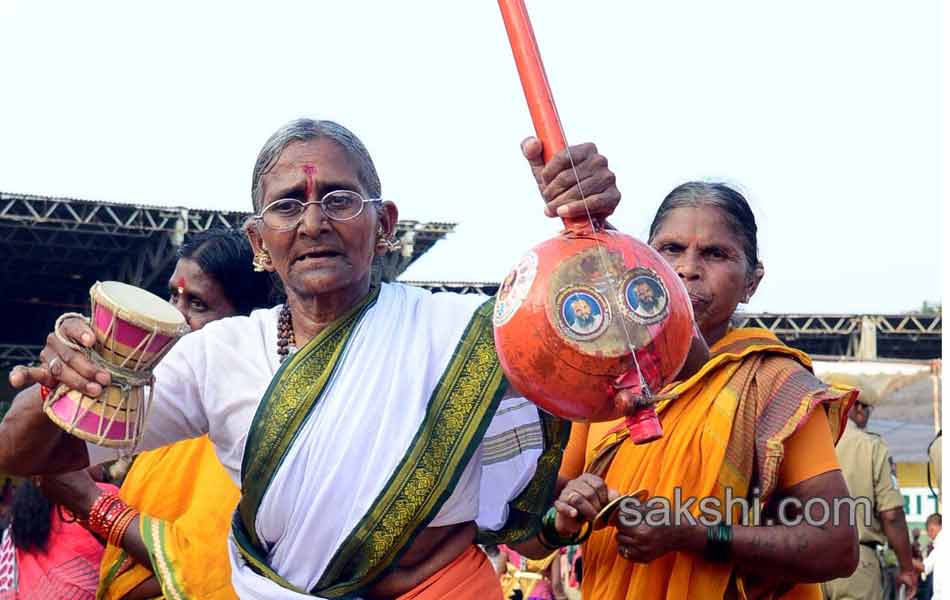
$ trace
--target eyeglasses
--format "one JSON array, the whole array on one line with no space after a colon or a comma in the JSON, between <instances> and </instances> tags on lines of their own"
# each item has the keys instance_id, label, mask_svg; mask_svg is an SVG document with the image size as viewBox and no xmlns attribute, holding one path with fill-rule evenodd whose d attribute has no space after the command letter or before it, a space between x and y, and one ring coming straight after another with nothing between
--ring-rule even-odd
<instances>
[{"instance_id":1,"label":"eyeglasses","mask_svg":"<svg viewBox=\"0 0 950 600\"><path fill-rule=\"evenodd\" d=\"M354 219L361 214L366 203L378 203L383 201L379 198L366 199L357 192L349 190L336 190L328 193L318 201L302 202L294 198L284 198L271 203L264 208L256 217L271 229L282 231L293 229L299 225L309 205L314 204L318 205L325 216L333 221L345 221Z\"/></svg>"}]
</instances>

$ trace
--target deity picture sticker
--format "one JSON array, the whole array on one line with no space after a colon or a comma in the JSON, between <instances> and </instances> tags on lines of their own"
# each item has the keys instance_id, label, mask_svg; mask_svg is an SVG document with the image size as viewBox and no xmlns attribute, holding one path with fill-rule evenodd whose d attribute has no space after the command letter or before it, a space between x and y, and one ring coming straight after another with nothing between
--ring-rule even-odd
<instances>
[{"instance_id":1,"label":"deity picture sticker","mask_svg":"<svg viewBox=\"0 0 950 600\"><path fill-rule=\"evenodd\" d=\"M594 339L606 330L610 318L608 305L605 299L594 289L586 286L573 286L561 291L558 296L557 304L560 323L562 332L572 339L585 341Z\"/></svg>"},{"instance_id":2,"label":"deity picture sticker","mask_svg":"<svg viewBox=\"0 0 950 600\"><path fill-rule=\"evenodd\" d=\"M493 322L496 327L503 325L509 321L521 305L531 288L537 272L538 258L534 252L530 252L520 260L502 283L496 295Z\"/></svg>"},{"instance_id":3,"label":"deity picture sticker","mask_svg":"<svg viewBox=\"0 0 950 600\"><path fill-rule=\"evenodd\" d=\"M669 297L666 288L657 274L649 268L638 267L631 270L625 275L621 287L621 304L630 318L641 324L654 324L665 318L668 312Z\"/></svg>"}]
</instances>

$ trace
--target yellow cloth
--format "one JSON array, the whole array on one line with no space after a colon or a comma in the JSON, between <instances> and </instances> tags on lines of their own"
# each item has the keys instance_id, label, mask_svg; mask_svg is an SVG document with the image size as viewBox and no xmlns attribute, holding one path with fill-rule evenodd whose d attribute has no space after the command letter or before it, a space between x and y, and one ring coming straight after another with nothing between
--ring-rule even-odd
<instances>
[{"instance_id":1,"label":"yellow cloth","mask_svg":"<svg viewBox=\"0 0 950 600\"><path fill-rule=\"evenodd\" d=\"M506 573L501 575L501 585L503 594L506 599L510 597L515 590L520 590L524 598L530 598L535 587L542 583L549 576L548 569L555 560L560 558L560 552L556 550L545 558L534 560L525 558L511 548L502 547L503 554L507 557L506 568ZM550 581L545 583L550 587Z\"/></svg>"},{"instance_id":2,"label":"yellow cloth","mask_svg":"<svg viewBox=\"0 0 950 600\"><path fill-rule=\"evenodd\" d=\"M166 598L199 598L203 600L229 600L238 598L231 587L227 543L231 518L241 494L221 465L208 438L204 436L141 454L137 457L120 490L119 497L148 517L150 531L161 528L160 540L148 545L152 563L148 568L131 561L124 551L111 545L107 547L101 564L99 598L117 600L157 572Z\"/></svg>"},{"instance_id":3,"label":"yellow cloth","mask_svg":"<svg viewBox=\"0 0 950 600\"><path fill-rule=\"evenodd\" d=\"M829 444L839 436L848 402L854 400L851 391L829 393L805 371L810 362L806 355L765 339L771 335L759 330L735 329L711 349L713 356L692 378L663 391L679 396L658 406L664 437L646 445L633 445L623 430L611 432L598 442L588 460L588 470L601 470L608 487L624 492L645 488L652 495L672 499L678 487L683 498L712 496L723 499L727 485L736 497L745 497L753 469L775 490L785 441L807 421L811 412L825 402L831 422L832 438L825 438ZM594 532L584 548L585 569L582 596L602 600L723 598L733 576L733 564L708 562L693 554L673 552L647 564L636 564L619 556L613 527ZM798 585L782 598L821 598L818 585ZM768 448L770 456L751 462L753 439ZM776 423L775 407L781 407L787 417ZM784 385L795 382L794 392ZM693 513L698 515L698 502L693 507ZM757 381L762 371L769 375ZM767 430L766 440L759 437Z\"/></svg>"}]
</instances>

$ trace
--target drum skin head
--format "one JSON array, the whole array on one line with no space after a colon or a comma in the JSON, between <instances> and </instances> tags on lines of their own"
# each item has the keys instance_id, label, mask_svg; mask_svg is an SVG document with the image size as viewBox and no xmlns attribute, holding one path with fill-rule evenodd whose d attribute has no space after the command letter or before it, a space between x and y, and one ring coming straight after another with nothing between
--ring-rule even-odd
<instances>
[{"instance_id":1,"label":"drum skin head","mask_svg":"<svg viewBox=\"0 0 950 600\"><path fill-rule=\"evenodd\" d=\"M119 282L96 282L90 290L90 299L92 310L91 324L97 336L96 352L116 366L138 370L149 369L155 365L179 337L188 331L185 317L167 301L145 290Z\"/></svg>"},{"instance_id":2,"label":"drum skin head","mask_svg":"<svg viewBox=\"0 0 950 600\"><path fill-rule=\"evenodd\" d=\"M113 281L105 281L97 284L101 293L102 302L114 307L120 307L129 313L133 318L137 317L146 323L153 324L166 332L172 332L180 330L186 323L185 318L180 311L166 300L148 291L125 283Z\"/></svg>"}]
</instances>

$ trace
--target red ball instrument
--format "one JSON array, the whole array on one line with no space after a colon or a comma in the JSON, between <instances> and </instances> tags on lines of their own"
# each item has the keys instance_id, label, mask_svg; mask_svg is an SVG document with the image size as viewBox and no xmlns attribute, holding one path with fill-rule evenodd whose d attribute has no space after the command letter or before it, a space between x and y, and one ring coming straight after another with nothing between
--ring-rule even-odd
<instances>
[{"instance_id":1,"label":"red ball instrument","mask_svg":"<svg viewBox=\"0 0 950 600\"><path fill-rule=\"evenodd\" d=\"M594 218L564 218L565 229L557 236L536 246L521 259L499 288L493 317L495 340L500 362L510 382L520 393L552 414L576 421L608 421L624 416L627 407L615 405L613 398L619 389L629 389L639 400L634 411L625 416L634 443L646 443L662 436L662 428L650 401L658 390L675 378L685 364L694 332L692 307L687 293L678 276L652 248L630 236L604 228L604 223ZM545 162L567 146L531 25L523 0L498 0L537 137L542 141Z\"/></svg>"}]
</instances>

